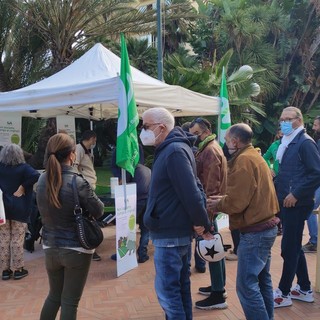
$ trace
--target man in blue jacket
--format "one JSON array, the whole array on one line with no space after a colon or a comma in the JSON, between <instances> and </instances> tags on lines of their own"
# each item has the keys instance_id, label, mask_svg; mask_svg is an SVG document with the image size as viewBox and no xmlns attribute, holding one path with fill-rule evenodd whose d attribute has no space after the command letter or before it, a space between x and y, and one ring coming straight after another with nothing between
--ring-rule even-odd
<instances>
[{"instance_id":1,"label":"man in blue jacket","mask_svg":"<svg viewBox=\"0 0 320 320\"><path fill-rule=\"evenodd\" d=\"M167 320L192 320L192 303L190 285L188 253L190 249L193 233L193 228L205 239L211 239L210 225L205 206L205 196L196 175L196 166L193 153L191 149L191 145L185 132L179 127L174 128L174 119L170 112L163 108L151 108L143 113L143 127L140 137L143 145L156 146L147 206L144 218L144 223L150 231L150 237L155 248L154 261L156 273L155 280L155 288L159 302L165 313Z\"/></svg>"},{"instance_id":2,"label":"man in blue jacket","mask_svg":"<svg viewBox=\"0 0 320 320\"><path fill-rule=\"evenodd\" d=\"M305 220L309 218L314 205L314 195L316 190L320 185L320 156L316 144L312 138L306 134L303 125L303 118L300 109L291 106L284 109L280 118L280 124L281 130L284 135L278 149L276 157L279 162L279 172L275 179L275 185L280 207L280 216L282 221L283 231L283 235L281 245L281 255L283 259L283 266L282 275L278 287L274 292L274 307L284 307L292 305L292 299L313 303L314 299L308 274L307 264L304 253L302 249L302 239ZM293 288L291 288L295 275L297 275L297 285Z\"/></svg>"}]
</instances>

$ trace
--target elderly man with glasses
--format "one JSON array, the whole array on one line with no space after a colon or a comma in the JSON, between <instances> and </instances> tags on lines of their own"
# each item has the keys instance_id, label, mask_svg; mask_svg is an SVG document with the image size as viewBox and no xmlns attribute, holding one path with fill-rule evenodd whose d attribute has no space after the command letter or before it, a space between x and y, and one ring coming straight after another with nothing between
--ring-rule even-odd
<instances>
[{"instance_id":1,"label":"elderly man with glasses","mask_svg":"<svg viewBox=\"0 0 320 320\"><path fill-rule=\"evenodd\" d=\"M144 223L150 231L150 237L155 248L154 255L154 263L156 272L155 281L155 287L159 302L165 313L167 320L192 320L192 304L189 273L189 254L193 233L193 228L206 239L213 238L210 232L211 226L206 212L205 201L201 184L197 181L195 160L191 148L192 144L184 131L178 127L174 127L174 119L171 113L163 108L150 108L142 114L143 124L140 136L141 142L147 146L155 146L155 153L146 211L144 217Z\"/></svg>"},{"instance_id":2,"label":"elderly man with glasses","mask_svg":"<svg viewBox=\"0 0 320 320\"><path fill-rule=\"evenodd\" d=\"M280 216L282 221L283 231L283 235L281 245L281 255L283 259L283 268L281 277L278 288L274 292L274 308L283 307L292 305L292 299L300 300L304 302L313 302L314 299L309 278L306 259L302 247L302 239L305 221L310 217L314 204L314 197L316 189L320 186L320 156L315 141L308 135L307 135L303 126L303 118L300 109L291 106L284 109L280 117L280 126L281 130L284 135L279 146L276 157L279 162L279 170L278 174L275 178L275 185L278 199L280 206ZM297 285L292 288L292 283L296 274L297 278Z\"/></svg>"}]
</instances>

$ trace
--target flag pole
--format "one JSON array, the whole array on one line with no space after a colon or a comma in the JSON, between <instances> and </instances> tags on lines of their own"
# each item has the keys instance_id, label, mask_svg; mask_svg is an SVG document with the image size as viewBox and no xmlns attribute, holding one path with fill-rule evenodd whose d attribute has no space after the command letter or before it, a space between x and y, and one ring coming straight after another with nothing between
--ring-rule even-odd
<instances>
[{"instance_id":1,"label":"flag pole","mask_svg":"<svg viewBox=\"0 0 320 320\"><path fill-rule=\"evenodd\" d=\"M124 206L126 211L127 207L127 190L126 185L127 187L126 178L126 170L122 168L121 167L122 182L124 194Z\"/></svg>"},{"instance_id":2,"label":"flag pole","mask_svg":"<svg viewBox=\"0 0 320 320\"><path fill-rule=\"evenodd\" d=\"M221 109L222 101L221 97L219 98L220 100L220 105L218 119L218 133L217 135L218 141L220 144L221 138L221 113L222 107Z\"/></svg>"}]
</instances>

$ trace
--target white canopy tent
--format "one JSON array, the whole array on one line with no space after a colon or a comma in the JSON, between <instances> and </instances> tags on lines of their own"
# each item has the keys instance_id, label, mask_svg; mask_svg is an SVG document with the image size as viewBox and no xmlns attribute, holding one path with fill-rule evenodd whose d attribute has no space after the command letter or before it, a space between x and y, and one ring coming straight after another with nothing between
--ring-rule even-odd
<instances>
[{"instance_id":1,"label":"white canopy tent","mask_svg":"<svg viewBox=\"0 0 320 320\"><path fill-rule=\"evenodd\" d=\"M59 115L68 115L99 120L113 117L117 117L118 92L119 88L120 58L107 49L103 45L98 43L77 60L61 71L35 84L13 91L0 93L0 112L17 112L23 116L42 117L53 117ZM149 107L164 107L168 109L176 116L219 115L220 98L208 96L177 86L168 85L147 75L133 67L131 71L133 80L135 96L139 114Z\"/></svg>"}]
</instances>

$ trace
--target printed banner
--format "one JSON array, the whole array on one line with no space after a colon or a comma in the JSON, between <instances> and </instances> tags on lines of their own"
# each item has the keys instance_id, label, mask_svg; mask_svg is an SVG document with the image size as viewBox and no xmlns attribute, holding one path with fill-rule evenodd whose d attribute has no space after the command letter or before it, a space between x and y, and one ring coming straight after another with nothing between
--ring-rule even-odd
<instances>
[{"instance_id":1,"label":"printed banner","mask_svg":"<svg viewBox=\"0 0 320 320\"><path fill-rule=\"evenodd\" d=\"M73 116L69 116L65 115L63 116L56 116L56 121L57 133L62 132L64 132L71 136L76 142L76 136L75 121L75 117Z\"/></svg>"},{"instance_id":2,"label":"printed banner","mask_svg":"<svg viewBox=\"0 0 320 320\"><path fill-rule=\"evenodd\" d=\"M0 146L2 146L13 143L18 145L21 146L21 122L22 120L21 115L11 114L5 114L1 113L0 122Z\"/></svg>"},{"instance_id":3,"label":"printed banner","mask_svg":"<svg viewBox=\"0 0 320 320\"><path fill-rule=\"evenodd\" d=\"M134 268L138 266L136 255L136 184L134 183L125 185L115 186L115 198L116 220L116 241L117 263L117 275L118 277ZM125 204L125 198L126 200L126 207Z\"/></svg>"}]
</instances>

